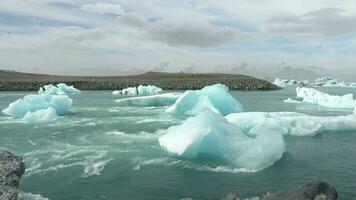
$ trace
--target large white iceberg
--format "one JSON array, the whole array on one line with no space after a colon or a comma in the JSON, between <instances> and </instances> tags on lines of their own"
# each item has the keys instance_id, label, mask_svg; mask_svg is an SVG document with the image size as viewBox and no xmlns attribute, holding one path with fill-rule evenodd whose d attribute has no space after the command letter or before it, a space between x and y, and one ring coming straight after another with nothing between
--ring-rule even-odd
<instances>
[{"instance_id":1,"label":"large white iceberg","mask_svg":"<svg viewBox=\"0 0 356 200\"><path fill-rule=\"evenodd\" d=\"M67 96L65 95L51 95L43 94L41 95L28 95L21 99L19 99L12 103L5 109L2 112L7 115L15 117L20 118L24 117L28 112L32 113L37 111L40 110L51 108L55 109L57 115L64 115L68 113L71 107L73 100Z\"/></svg>"},{"instance_id":2,"label":"large white iceberg","mask_svg":"<svg viewBox=\"0 0 356 200\"><path fill-rule=\"evenodd\" d=\"M123 95L134 96L139 95L144 96L158 94L163 91L162 89L156 86L152 85L142 86L144 85L140 85L137 87L129 87L124 89L120 91L113 91L112 95Z\"/></svg>"},{"instance_id":3,"label":"large white iceberg","mask_svg":"<svg viewBox=\"0 0 356 200\"><path fill-rule=\"evenodd\" d=\"M253 171L257 171L268 167L281 158L285 150L284 140L282 135L273 131L267 130L254 138L246 135L235 125L229 122L222 116L209 110L205 110L195 116L188 118L183 124L168 128L166 134L159 138L159 142L162 148L173 155L191 159L196 158L203 153L211 156L215 156L228 161L236 167Z\"/></svg>"},{"instance_id":4,"label":"large white iceberg","mask_svg":"<svg viewBox=\"0 0 356 200\"><path fill-rule=\"evenodd\" d=\"M203 110L208 109L216 113L219 113L225 115L236 112L241 112L244 110L242 104L229 94L228 89L225 85L219 84L214 84L216 85L207 86L200 90L191 91L191 90L187 91L170 107L166 111L170 113L188 115L195 115Z\"/></svg>"},{"instance_id":5,"label":"large white iceberg","mask_svg":"<svg viewBox=\"0 0 356 200\"><path fill-rule=\"evenodd\" d=\"M322 117L316 116L311 116L299 113L293 112L255 112L233 113L225 117L229 122L234 124L238 126L243 132L251 136L256 136L266 132L274 131L283 135L306 136L312 136L316 135L320 133L334 131L332 132L345 131L356 131L356 108L354 114L345 116L326 116Z\"/></svg>"},{"instance_id":6,"label":"large white iceberg","mask_svg":"<svg viewBox=\"0 0 356 200\"><path fill-rule=\"evenodd\" d=\"M174 104L179 97L180 97L181 93L163 93L165 94L160 94L148 96L144 96L134 97L129 98L119 99L115 101L119 106L140 106L144 107L159 106L169 106Z\"/></svg>"},{"instance_id":7,"label":"large white iceberg","mask_svg":"<svg viewBox=\"0 0 356 200\"><path fill-rule=\"evenodd\" d=\"M39 89L38 94L43 94L56 95L71 94L80 93L80 90L77 89L73 86L69 86L64 83L60 83L56 85L47 85L43 86Z\"/></svg>"},{"instance_id":8,"label":"large white iceberg","mask_svg":"<svg viewBox=\"0 0 356 200\"><path fill-rule=\"evenodd\" d=\"M326 108L347 109L352 109L356 107L356 100L353 99L353 94L347 94L342 96L334 95L330 95L326 93L317 90L313 88L307 88L297 87L296 89L297 97L294 102L291 98L284 101L290 103L292 103L298 102L298 101L306 103L315 104L319 106L326 107Z\"/></svg>"}]
</instances>

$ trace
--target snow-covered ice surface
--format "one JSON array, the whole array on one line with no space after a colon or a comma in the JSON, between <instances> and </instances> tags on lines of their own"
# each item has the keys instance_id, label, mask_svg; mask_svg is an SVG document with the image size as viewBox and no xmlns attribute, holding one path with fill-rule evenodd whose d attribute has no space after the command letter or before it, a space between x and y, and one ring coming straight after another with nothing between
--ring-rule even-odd
<instances>
[{"instance_id":1,"label":"snow-covered ice surface","mask_svg":"<svg viewBox=\"0 0 356 200\"><path fill-rule=\"evenodd\" d=\"M209 110L206 110L193 117L188 118L183 124L171 127L167 130L167 133L159 138L159 142L163 149L174 155L190 159L196 158L200 155L206 154L211 156L215 156L228 161L237 167L250 171L257 171L268 167L281 158L285 150L283 136L272 130L267 131L254 138L247 136L241 131L234 124L230 123L222 116Z\"/></svg>"},{"instance_id":2,"label":"snow-covered ice surface","mask_svg":"<svg viewBox=\"0 0 356 200\"><path fill-rule=\"evenodd\" d=\"M116 100L117 105L122 106L135 106L148 107L155 106L153 107L160 106L168 106L173 105L176 101L182 94L180 93L163 93L165 94L160 94L147 96L143 96L126 98Z\"/></svg>"},{"instance_id":3,"label":"snow-covered ice surface","mask_svg":"<svg viewBox=\"0 0 356 200\"><path fill-rule=\"evenodd\" d=\"M162 89L158 87L153 85L149 85L145 86L144 85L140 85L137 87L129 87L119 91L120 90L113 91L112 94L115 95L123 95L134 96L138 95L143 96L152 95L161 93L163 91Z\"/></svg>"},{"instance_id":4,"label":"snow-covered ice surface","mask_svg":"<svg viewBox=\"0 0 356 200\"><path fill-rule=\"evenodd\" d=\"M297 103L301 102L305 103L314 104L322 107L340 109L352 109L356 107L356 100L353 99L353 94L348 94L340 96L341 95L330 95L326 93L320 91L313 88L297 87L296 90L297 96L294 100L290 98L284 100L284 102L289 103Z\"/></svg>"},{"instance_id":5,"label":"snow-covered ice surface","mask_svg":"<svg viewBox=\"0 0 356 200\"><path fill-rule=\"evenodd\" d=\"M35 116L40 113L32 114L37 111L42 110L40 115L48 111L42 111L52 107L56 112L57 115L64 115L68 113L74 100L65 95L51 95L43 94L41 95L27 95L24 97L19 99L12 103L10 103L8 107L2 111L5 114L13 117L22 118L30 112L30 113L27 117L31 116ZM52 112L51 110L47 112Z\"/></svg>"},{"instance_id":6,"label":"snow-covered ice surface","mask_svg":"<svg viewBox=\"0 0 356 200\"><path fill-rule=\"evenodd\" d=\"M60 83L56 85L47 85L43 86L39 89L38 94L43 94L56 95L73 94L80 93L80 90L77 89L73 86L69 86L64 83Z\"/></svg>"},{"instance_id":7,"label":"snow-covered ice surface","mask_svg":"<svg viewBox=\"0 0 356 200\"><path fill-rule=\"evenodd\" d=\"M295 112L245 112L243 113L234 113L225 117L230 122L236 125L245 133L252 136L256 136L264 133L273 131L284 135L305 136L313 136L325 132L335 132L356 131L356 115L334 116L312 116L299 113Z\"/></svg>"},{"instance_id":8,"label":"snow-covered ice surface","mask_svg":"<svg viewBox=\"0 0 356 200\"><path fill-rule=\"evenodd\" d=\"M229 94L228 89L225 85L219 84L214 84L216 85L207 86L199 90L189 90L179 97L179 99L170 107L166 111L169 113L181 115L195 115L204 110L208 109L216 113L225 115L236 112L240 112L244 111L242 104Z\"/></svg>"}]
</instances>

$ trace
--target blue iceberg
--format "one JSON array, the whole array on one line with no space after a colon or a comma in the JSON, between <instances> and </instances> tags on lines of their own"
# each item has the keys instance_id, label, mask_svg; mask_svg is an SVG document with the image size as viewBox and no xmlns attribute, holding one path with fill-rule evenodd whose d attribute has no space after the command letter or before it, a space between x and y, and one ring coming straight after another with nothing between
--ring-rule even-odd
<instances>
[{"instance_id":1,"label":"blue iceberg","mask_svg":"<svg viewBox=\"0 0 356 200\"><path fill-rule=\"evenodd\" d=\"M28 111L25 115L21 120L22 122L27 123L35 123L51 121L57 119L58 116L55 109L52 107L48 107L50 108L38 110L33 112Z\"/></svg>"},{"instance_id":2,"label":"blue iceberg","mask_svg":"<svg viewBox=\"0 0 356 200\"><path fill-rule=\"evenodd\" d=\"M32 113L36 111L45 109L52 108L55 110L57 115L64 115L68 113L71 107L73 100L67 96L65 95L51 95L43 94L41 95L28 95L21 99L19 99L12 103L5 109L2 112L7 115L15 117L20 118L24 117L28 112Z\"/></svg>"},{"instance_id":3,"label":"blue iceberg","mask_svg":"<svg viewBox=\"0 0 356 200\"><path fill-rule=\"evenodd\" d=\"M51 84L43 86L39 89L38 94L42 94L57 95L73 94L80 93L80 90L77 89L73 86L69 86L64 83L60 83L56 85L51 85Z\"/></svg>"},{"instance_id":4,"label":"blue iceberg","mask_svg":"<svg viewBox=\"0 0 356 200\"><path fill-rule=\"evenodd\" d=\"M200 90L191 91L191 90L185 92L175 103L175 104L168 108L166 111L170 113L186 115L195 115L204 110L208 109L216 113L226 115L231 113L242 112L244 111L242 104L235 99L229 94L228 89L225 85L221 84L214 84L216 85L207 86Z\"/></svg>"},{"instance_id":5,"label":"blue iceberg","mask_svg":"<svg viewBox=\"0 0 356 200\"><path fill-rule=\"evenodd\" d=\"M282 135L274 132L274 131L264 133L254 138L246 135L235 125L229 122L222 116L210 110L205 110L194 116L189 118L181 125L171 127L167 129L166 134L159 138L159 142L162 148L173 155L191 159L197 158L200 155L206 154L208 155L215 156L228 161L236 167L250 171L259 171L271 165L280 159L285 151L285 143Z\"/></svg>"}]
</instances>

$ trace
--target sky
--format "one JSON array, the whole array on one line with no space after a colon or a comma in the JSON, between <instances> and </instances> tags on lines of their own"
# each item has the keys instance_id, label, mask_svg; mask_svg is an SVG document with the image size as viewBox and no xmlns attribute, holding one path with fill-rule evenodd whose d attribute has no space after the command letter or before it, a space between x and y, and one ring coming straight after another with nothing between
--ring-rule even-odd
<instances>
[{"instance_id":1,"label":"sky","mask_svg":"<svg viewBox=\"0 0 356 200\"><path fill-rule=\"evenodd\" d=\"M92 0L0 0L0 69L11 69L21 71L57 74L86 75L111 75L130 71L153 70L179 71L193 67L200 72L227 71L232 67L246 63L250 66L268 70L276 69L282 65L306 68L321 67L332 73L356 73L356 5L354 0L232 0L110 0L103 1Z\"/></svg>"}]
</instances>

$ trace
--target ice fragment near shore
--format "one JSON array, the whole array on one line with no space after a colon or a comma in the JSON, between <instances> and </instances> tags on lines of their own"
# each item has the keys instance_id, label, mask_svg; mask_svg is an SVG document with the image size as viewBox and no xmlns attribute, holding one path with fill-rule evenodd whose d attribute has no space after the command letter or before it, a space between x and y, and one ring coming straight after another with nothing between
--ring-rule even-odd
<instances>
[{"instance_id":1,"label":"ice fragment near shore","mask_svg":"<svg viewBox=\"0 0 356 200\"><path fill-rule=\"evenodd\" d=\"M73 86L69 86L64 83L60 83L55 86L56 85L47 85L43 86L39 89L38 94L43 94L56 95L71 94L80 93L80 90L77 89Z\"/></svg>"},{"instance_id":2,"label":"ice fragment near shore","mask_svg":"<svg viewBox=\"0 0 356 200\"><path fill-rule=\"evenodd\" d=\"M167 133L159 138L159 142L161 147L171 154L191 159L197 158L200 154L206 154L224 159L228 161L237 167L253 171L257 171L268 167L281 158L285 150L283 135L273 132L264 131L264 133L254 138L247 136L235 125L229 122L222 116L209 110L204 110L204 111L193 117L188 118L183 124L171 127L167 129Z\"/></svg>"},{"instance_id":3,"label":"ice fragment near shore","mask_svg":"<svg viewBox=\"0 0 356 200\"><path fill-rule=\"evenodd\" d=\"M24 117L28 112L32 113L37 111L40 110L51 108L55 109L57 115L64 115L68 113L71 107L73 100L68 97L69 96L63 95L51 95L44 94L40 95L28 95L21 99L19 99L12 103L5 109L2 112L7 115L15 117L20 118Z\"/></svg>"},{"instance_id":4,"label":"ice fragment near shore","mask_svg":"<svg viewBox=\"0 0 356 200\"><path fill-rule=\"evenodd\" d=\"M208 109L216 113L219 113L225 115L236 112L241 112L244 110L242 104L235 99L228 93L228 89L225 85L219 84L214 84L216 85L207 86L200 90L193 90L195 91L190 90L185 92L175 103L175 104L168 108L166 111L170 113L188 115L195 115L204 110Z\"/></svg>"}]
</instances>

